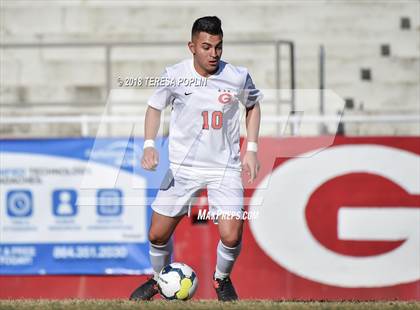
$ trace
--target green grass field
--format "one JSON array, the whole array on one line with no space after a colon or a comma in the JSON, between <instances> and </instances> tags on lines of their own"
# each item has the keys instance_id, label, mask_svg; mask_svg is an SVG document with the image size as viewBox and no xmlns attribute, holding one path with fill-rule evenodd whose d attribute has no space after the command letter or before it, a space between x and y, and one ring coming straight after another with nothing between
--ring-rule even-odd
<instances>
[{"instance_id":1,"label":"green grass field","mask_svg":"<svg viewBox=\"0 0 420 310\"><path fill-rule=\"evenodd\" d=\"M101 310L114 309L148 309L152 310L159 309L171 309L179 310L198 309L202 310L207 309L247 309L251 310L264 309L280 309L295 310L299 309L310 310L315 309L319 310L330 309L382 309L388 310L395 309L420 309L420 301L416 302L399 302L395 301L389 302L312 302L285 301L246 300L230 303L222 303L215 301L189 301L185 302L177 301L170 301L132 302L124 300L62 300L58 301L42 300L4 300L0 302L0 309L8 309L12 310L19 309L40 309L47 310L58 309L62 310L73 309Z\"/></svg>"}]
</instances>

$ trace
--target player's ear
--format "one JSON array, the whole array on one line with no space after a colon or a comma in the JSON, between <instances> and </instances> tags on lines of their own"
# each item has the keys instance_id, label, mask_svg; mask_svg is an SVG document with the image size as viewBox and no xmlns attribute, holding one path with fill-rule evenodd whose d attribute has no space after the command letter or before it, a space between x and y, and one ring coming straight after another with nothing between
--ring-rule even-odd
<instances>
[{"instance_id":1,"label":"player's ear","mask_svg":"<svg viewBox=\"0 0 420 310\"><path fill-rule=\"evenodd\" d=\"M188 47L190 51L194 56L196 52L195 48L195 44L191 41L188 42Z\"/></svg>"}]
</instances>

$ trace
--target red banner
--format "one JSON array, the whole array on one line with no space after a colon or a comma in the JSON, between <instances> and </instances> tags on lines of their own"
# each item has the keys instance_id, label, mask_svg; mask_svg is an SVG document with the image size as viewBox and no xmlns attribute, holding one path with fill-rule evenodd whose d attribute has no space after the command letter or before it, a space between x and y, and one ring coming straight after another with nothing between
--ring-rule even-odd
<instances>
[{"instance_id":1,"label":"red banner","mask_svg":"<svg viewBox=\"0 0 420 310\"><path fill-rule=\"evenodd\" d=\"M262 139L259 146L262 165L256 184L246 189L246 196L252 196L251 202L256 201L255 196L263 198L261 205L250 206L247 211L259 211L259 216L246 224L243 241L243 249L235 267L233 279L242 298L299 299L420 299L420 241L420 182L420 142L418 138L336 138L333 142L325 138ZM210 278L215 264L215 250L218 240L217 227L211 224L193 224L187 220L178 229L176 235L176 259L190 264L197 269L201 277L201 283L198 293L201 298L215 298L209 281L202 278Z\"/></svg>"},{"instance_id":2,"label":"red banner","mask_svg":"<svg viewBox=\"0 0 420 310\"><path fill-rule=\"evenodd\" d=\"M390 299L420 299L420 137L384 137L344 138L320 137L316 138L291 138L283 139L261 138L259 148L259 155L262 166L256 182L251 185L246 183L247 210L256 216L245 224L242 252L236 263L232 277L241 299L361 299L365 300ZM0 298L38 297L47 298L125 298L145 277L136 276L100 277L0 277ZM210 222L197 220L198 209L207 207L205 193L190 218L185 218L178 227L175 234L174 260L185 262L195 269L200 280L196 298L216 298L211 282L216 259L216 247L219 240L217 226Z\"/></svg>"}]
</instances>

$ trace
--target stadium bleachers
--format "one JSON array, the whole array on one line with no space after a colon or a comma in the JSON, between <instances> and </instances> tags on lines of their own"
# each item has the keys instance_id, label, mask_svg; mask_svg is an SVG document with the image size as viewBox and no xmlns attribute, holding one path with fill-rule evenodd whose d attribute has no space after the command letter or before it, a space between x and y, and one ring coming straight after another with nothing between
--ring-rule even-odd
<instances>
[{"instance_id":1,"label":"stadium bleachers","mask_svg":"<svg viewBox=\"0 0 420 310\"><path fill-rule=\"evenodd\" d=\"M324 45L326 53L325 74L326 88L353 102L345 115L368 115L411 114L420 113L419 94L419 37L420 25L418 11L419 3L415 1L366 1L362 4L349 2L309 1L247 2L246 6L230 2L217 6L205 1L198 1L187 6L181 2L158 4L128 1L110 2L73 1L61 2L42 1L30 4L10 1L2 3L1 44L64 42L183 42L188 40L193 16L216 14L222 19L225 33L224 59L234 64L248 67L257 85L268 93L275 88L275 51L273 46L252 44L256 40L274 41L287 38L295 43L296 63L296 89L317 89L319 83L318 60L319 46ZM105 49L98 47L34 47L32 48L1 48L1 78L0 99L3 116L102 114L110 95L107 90L106 63ZM190 56L186 46L169 44L168 46L115 46L111 52L111 86L121 94L117 84L117 78L159 76L165 66ZM345 133L349 135L392 134L419 134L419 125L414 123L384 125L359 123L345 125ZM139 91L125 88L120 101L114 93L115 104L108 111L113 114L143 115L150 90ZM54 124L40 126L7 124L0 128L0 136L45 136ZM296 97L296 109L307 114L318 114L319 106L318 96L314 95L313 101ZM286 103L278 109L276 101L269 95L264 107L265 115L274 115L280 110L281 115L288 115L291 107ZM289 56L286 49L282 49L281 72L282 88L289 86ZM56 126L54 133L70 137L80 135L80 125ZM264 135L278 135L275 124L267 123L261 128ZM302 126L301 134L317 135L319 126ZM362 80L362 69L370 72L371 80ZM249 41L241 46L229 45L229 41ZM112 134L121 134L121 127L113 127ZM381 47L387 45L388 55L382 55ZM339 111L330 110L326 112L335 114Z\"/></svg>"}]
</instances>

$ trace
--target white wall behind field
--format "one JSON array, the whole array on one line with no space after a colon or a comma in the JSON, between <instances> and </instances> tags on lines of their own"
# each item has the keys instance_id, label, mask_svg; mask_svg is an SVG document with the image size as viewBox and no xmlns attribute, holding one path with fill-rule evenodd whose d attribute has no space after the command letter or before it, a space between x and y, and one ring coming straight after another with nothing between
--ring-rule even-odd
<instances>
[{"instance_id":1,"label":"white wall behind field","mask_svg":"<svg viewBox=\"0 0 420 310\"><path fill-rule=\"evenodd\" d=\"M318 88L318 48L323 43L326 53L326 87L348 101L346 115L419 114L420 73L420 0L383 1L379 0L349 1L318 0L304 1L122 1L107 0L99 1L83 0L53 1L13 1L3 0L1 4L0 33L1 43L100 42L188 41L192 23L196 18L206 15L217 15L222 19L225 36L224 59L235 64L249 67L257 86L264 89L275 89L275 55L273 47L251 44L255 40L293 40L296 45L296 87L304 89ZM2 116L21 115L101 114L107 98L104 49L96 48L66 48L0 49L0 97ZM159 76L165 66L189 56L186 46L166 47L119 47L112 51L112 87L118 88L117 77ZM25 126L1 125L0 135L6 137L17 136L74 135L80 134L79 126ZM402 124L360 125L354 124L345 127L347 134L361 135L372 134L420 134L419 124ZM151 90L119 89L122 97L129 105L115 104L110 112L116 114L141 115L145 109L145 101ZM308 114L318 114L318 95L312 101L296 96L297 109ZM283 49L282 76L283 87L287 87L289 81L287 53ZM276 110L275 103L265 102L262 113L273 115ZM276 125L263 124L262 134L275 134ZM301 134L317 134L317 126L302 127ZM249 40L247 46L231 46L228 41ZM361 69L370 70L371 80L361 80ZM381 45L390 45L390 56L381 56ZM289 114L290 108L284 103L281 107L281 115ZM124 134L117 125L111 130L115 134ZM400 26L404 18L410 25L406 30ZM330 113L337 113L332 109L326 109ZM65 102L77 103L69 106Z\"/></svg>"}]
</instances>

